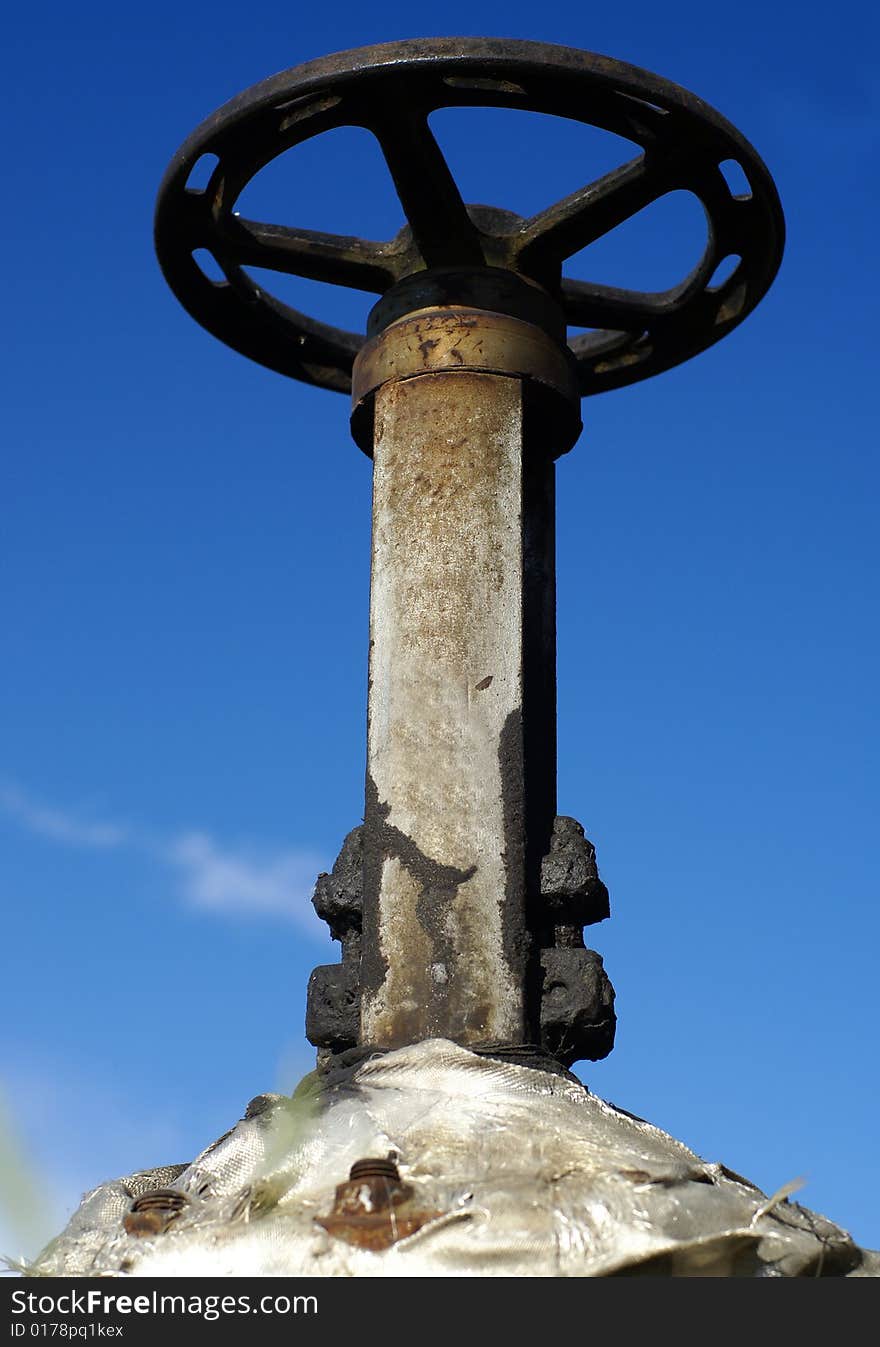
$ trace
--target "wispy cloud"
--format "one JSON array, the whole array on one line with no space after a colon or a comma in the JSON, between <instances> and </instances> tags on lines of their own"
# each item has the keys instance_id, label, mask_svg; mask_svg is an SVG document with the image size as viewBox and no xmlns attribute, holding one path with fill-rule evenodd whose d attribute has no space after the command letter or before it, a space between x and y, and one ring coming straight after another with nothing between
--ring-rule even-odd
<instances>
[{"instance_id":1,"label":"wispy cloud","mask_svg":"<svg viewBox=\"0 0 880 1347\"><path fill-rule=\"evenodd\" d=\"M92 818L39 801L12 782L0 783L0 810L30 834L69 846L100 851L127 850L160 863L175 874L177 894L188 903L203 910L250 917L279 917L292 920L316 937L326 939L326 932L308 901L317 874L326 867L325 859L309 849L281 849L265 847L229 847L203 831L188 830L165 837L109 820Z\"/></svg>"},{"instance_id":2,"label":"wispy cloud","mask_svg":"<svg viewBox=\"0 0 880 1347\"><path fill-rule=\"evenodd\" d=\"M131 841L129 829L121 825L104 822L90 822L35 801L14 784L6 783L0 786L0 808L30 832L61 842L76 846L95 849L115 848Z\"/></svg>"},{"instance_id":3,"label":"wispy cloud","mask_svg":"<svg viewBox=\"0 0 880 1347\"><path fill-rule=\"evenodd\" d=\"M289 915L293 896L300 898L309 894L323 862L310 852L288 851L262 855L233 852L220 847L207 833L193 832L181 835L167 848L164 859L179 869L186 897L195 905L204 909L257 914Z\"/></svg>"}]
</instances>

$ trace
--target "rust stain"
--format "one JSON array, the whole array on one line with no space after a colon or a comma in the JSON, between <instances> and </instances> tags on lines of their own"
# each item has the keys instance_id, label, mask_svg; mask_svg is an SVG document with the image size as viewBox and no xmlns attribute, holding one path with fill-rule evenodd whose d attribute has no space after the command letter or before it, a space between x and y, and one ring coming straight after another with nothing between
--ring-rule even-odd
<instances>
[{"instance_id":1,"label":"rust stain","mask_svg":"<svg viewBox=\"0 0 880 1347\"><path fill-rule=\"evenodd\" d=\"M431 551L435 567L426 579L433 593L446 595L453 607L443 614L435 602L421 605L420 618L425 635L447 628L449 643L459 642L473 624L473 595L463 585L463 577L473 572L476 554L484 551L482 539L502 533L511 525L501 508L494 485L505 472L504 430L519 403L520 390L508 379L483 373L429 374L420 379L385 387L377 401L388 441L382 442L383 482L387 481L385 510L389 524L393 521L395 550ZM497 592L504 587L504 567L495 556L485 580L490 589ZM406 417L407 435L396 441L396 427ZM455 531L456 546L449 541ZM466 529L459 521L468 518Z\"/></svg>"},{"instance_id":2,"label":"rust stain","mask_svg":"<svg viewBox=\"0 0 880 1347\"><path fill-rule=\"evenodd\" d=\"M412 1188L401 1181L396 1165L391 1161L376 1158L358 1161L351 1167L349 1180L337 1186L333 1208L327 1216L315 1218L315 1222L332 1236L358 1247L379 1253L412 1234L444 1213L417 1209L412 1202Z\"/></svg>"},{"instance_id":3,"label":"rust stain","mask_svg":"<svg viewBox=\"0 0 880 1347\"><path fill-rule=\"evenodd\" d=\"M139 1238L147 1238L163 1234L179 1217L189 1203L189 1199L185 1193L172 1189L157 1189L136 1198L123 1219L123 1227L129 1235Z\"/></svg>"}]
</instances>

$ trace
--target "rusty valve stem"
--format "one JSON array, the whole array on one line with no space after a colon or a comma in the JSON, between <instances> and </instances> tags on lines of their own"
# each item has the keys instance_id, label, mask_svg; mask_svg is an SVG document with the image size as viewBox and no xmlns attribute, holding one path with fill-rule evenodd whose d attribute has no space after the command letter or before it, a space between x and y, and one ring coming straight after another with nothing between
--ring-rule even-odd
<instances>
[{"instance_id":1,"label":"rusty valve stem","mask_svg":"<svg viewBox=\"0 0 880 1347\"><path fill-rule=\"evenodd\" d=\"M354 363L352 433L374 459L367 798L364 825L363 937L360 963L361 1043L389 1048L440 1035L469 1046L539 1043L535 957L526 898L540 892L540 862L549 845L555 812L555 665L554 456L570 448L580 429L579 398L561 314L537 288L509 278L507 312L450 303L423 307L395 319L368 341ZM541 326L520 316L538 293L553 322ZM376 309L395 311L387 296Z\"/></svg>"}]
</instances>

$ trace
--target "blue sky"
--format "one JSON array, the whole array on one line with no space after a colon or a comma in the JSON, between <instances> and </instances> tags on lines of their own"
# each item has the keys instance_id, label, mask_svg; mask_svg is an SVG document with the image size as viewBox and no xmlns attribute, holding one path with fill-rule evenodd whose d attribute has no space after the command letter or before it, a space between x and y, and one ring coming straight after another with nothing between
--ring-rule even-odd
<instances>
[{"instance_id":1,"label":"blue sky","mask_svg":"<svg viewBox=\"0 0 880 1347\"><path fill-rule=\"evenodd\" d=\"M314 873L328 867L363 806L370 493L369 463L349 442L345 399L274 376L203 333L168 292L151 252L152 203L167 160L191 129L231 95L277 70L332 51L429 32L410 7L384 5L380 19L345 1L268 17L233 5L41 6L7 21L5 56L7 208L1 221L8 339L3 363L2 700L0 735L0 874L3 926L0 1152L18 1204L2 1228L4 1252L27 1253L62 1222L84 1188L134 1168L186 1159L233 1122L254 1093L294 1085L313 1060L301 1029L311 966L336 957L308 902ZM692 4L575 7L551 2L536 8L488 2L443 10L443 32L536 38L613 55L683 83L720 110L752 141L776 177L790 232L782 271L766 300L729 338L679 370L585 403L582 441L559 465L559 801L592 836L612 899L612 920L590 931L618 990L619 1040L611 1059L580 1071L591 1088L772 1190L803 1176L802 1201L880 1247L875 1166L878 921L876 843L878 717L875 341L877 172L876 19L868 7L839 5L829 29L792 4L738 6L734 20ZM614 147L590 132L452 112L434 124L467 197L530 212L602 171ZM247 210L314 227L388 237L402 221L366 133L337 132L269 170L250 190ZM653 290L675 283L696 258L702 225L692 200L671 197L576 263L584 276ZM357 326L369 302L311 284L278 289L328 320Z\"/></svg>"}]
</instances>

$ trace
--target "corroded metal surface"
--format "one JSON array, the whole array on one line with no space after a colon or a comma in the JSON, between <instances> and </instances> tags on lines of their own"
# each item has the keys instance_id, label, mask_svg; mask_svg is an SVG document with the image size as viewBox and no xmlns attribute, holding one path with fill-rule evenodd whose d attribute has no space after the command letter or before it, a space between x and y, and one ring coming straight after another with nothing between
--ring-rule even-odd
<instances>
[{"instance_id":1,"label":"corroded metal surface","mask_svg":"<svg viewBox=\"0 0 880 1347\"><path fill-rule=\"evenodd\" d=\"M403 317L367 342L354 363L352 391L352 430L361 448L371 452L375 431L372 415L365 415L367 402L372 404L376 391L387 383L439 371L506 374L538 386L554 409L548 413L543 452L558 454L571 448L581 430L577 378L573 360L565 345L546 334L538 325L501 313L458 306L425 308ZM468 389L450 382L447 397L468 399Z\"/></svg>"},{"instance_id":2,"label":"corroded metal surface","mask_svg":"<svg viewBox=\"0 0 880 1347\"><path fill-rule=\"evenodd\" d=\"M584 1058L595 1060L606 1056L613 1046L615 1028L614 993L598 953L584 947L583 926L609 917L609 894L597 871L595 849L576 820L566 817L555 818L549 848L540 866L540 903L530 903L529 924L533 942L540 947L540 1053L506 1048L505 1056L549 1068L554 1060L567 1066ZM319 1070L328 1076L338 1069L340 1062L361 1054L353 1053L360 1041L360 958L363 899L363 827L357 827L347 837L331 873L320 875L312 898L316 912L329 924L332 935L342 943L342 962L315 968L308 983L306 1035L318 1049ZM501 1044L481 1048L488 1056L500 1054Z\"/></svg>"},{"instance_id":3,"label":"corroded metal surface","mask_svg":"<svg viewBox=\"0 0 880 1347\"><path fill-rule=\"evenodd\" d=\"M529 950L525 913L522 576L524 531L521 382L501 376L462 372L433 374L382 386L376 400L367 799L364 829L365 866L362 1042L393 1047L442 1032L466 1045L494 1039L516 1043L527 1041L525 986Z\"/></svg>"},{"instance_id":4,"label":"corroded metal surface","mask_svg":"<svg viewBox=\"0 0 880 1347\"><path fill-rule=\"evenodd\" d=\"M363 828L358 826L348 834L331 873L318 876L312 902L319 917L328 923L331 936L343 946L341 963L316 966L310 977L307 990L305 1031L309 1041L321 1051L342 1052L356 1045L360 1034L360 965L363 906Z\"/></svg>"},{"instance_id":5,"label":"corroded metal surface","mask_svg":"<svg viewBox=\"0 0 880 1347\"><path fill-rule=\"evenodd\" d=\"M797 1277L880 1276L880 1256L858 1247L841 1227L789 1199L791 1173L779 1173L777 1192L766 1194L723 1164L707 1162L662 1130L605 1102L571 1079L479 1057L449 1042L429 1041L365 1061L316 1096L273 1097L271 1106L242 1121L171 1181L184 1204L180 1216L164 1231L137 1238L124 1227L133 1188L167 1187L166 1171L129 1176L88 1193L66 1229L25 1271L35 1276L185 1276L596 1277L623 1275Z\"/></svg>"},{"instance_id":6,"label":"corroded metal surface","mask_svg":"<svg viewBox=\"0 0 880 1347\"><path fill-rule=\"evenodd\" d=\"M413 1187L402 1182L397 1167L393 1162L378 1158L357 1161L351 1168L348 1181L337 1186L332 1209L326 1216L315 1217L315 1222L331 1236L363 1249L381 1251L414 1234L427 1224L440 1218L443 1212L420 1209L413 1199Z\"/></svg>"},{"instance_id":7,"label":"corroded metal surface","mask_svg":"<svg viewBox=\"0 0 880 1347\"><path fill-rule=\"evenodd\" d=\"M152 1238L157 1235L165 1233L186 1208L189 1200L186 1194L174 1189L158 1187L135 1198L130 1209L123 1218L124 1229L130 1235L137 1238Z\"/></svg>"}]
</instances>

